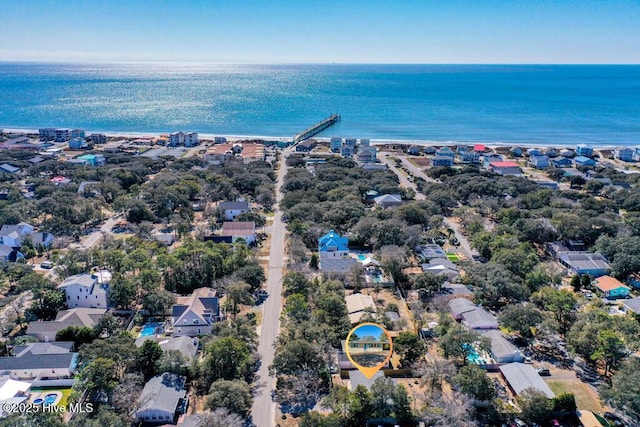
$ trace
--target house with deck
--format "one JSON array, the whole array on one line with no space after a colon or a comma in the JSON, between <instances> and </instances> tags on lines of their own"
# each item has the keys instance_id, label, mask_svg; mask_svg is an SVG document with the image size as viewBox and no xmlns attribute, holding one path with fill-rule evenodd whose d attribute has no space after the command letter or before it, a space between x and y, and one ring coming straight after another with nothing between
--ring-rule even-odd
<instances>
[{"instance_id":1,"label":"house with deck","mask_svg":"<svg viewBox=\"0 0 640 427\"><path fill-rule=\"evenodd\" d=\"M176 424L179 415L186 413L188 405L188 400L186 384L186 377L166 372L149 380L145 385L140 396L137 401L137 408L133 414L138 421L148 424Z\"/></svg>"},{"instance_id":2,"label":"house with deck","mask_svg":"<svg viewBox=\"0 0 640 427\"><path fill-rule=\"evenodd\" d=\"M172 308L172 328L174 337L183 336L188 336L192 337L210 334L213 323L220 319L219 301L215 291L210 288L200 288L193 291L190 296L178 297L176 303Z\"/></svg>"},{"instance_id":3,"label":"house with deck","mask_svg":"<svg viewBox=\"0 0 640 427\"><path fill-rule=\"evenodd\" d=\"M594 284L595 287L605 298L610 299L627 298L630 294L631 288L622 283L616 279L607 275L596 278Z\"/></svg>"},{"instance_id":4,"label":"house with deck","mask_svg":"<svg viewBox=\"0 0 640 427\"><path fill-rule=\"evenodd\" d=\"M57 288L63 290L65 294L65 301L68 308L75 308L79 307L90 308L108 308L110 291L109 283L112 275L107 271L101 271L93 274L83 273L67 277Z\"/></svg>"}]
</instances>

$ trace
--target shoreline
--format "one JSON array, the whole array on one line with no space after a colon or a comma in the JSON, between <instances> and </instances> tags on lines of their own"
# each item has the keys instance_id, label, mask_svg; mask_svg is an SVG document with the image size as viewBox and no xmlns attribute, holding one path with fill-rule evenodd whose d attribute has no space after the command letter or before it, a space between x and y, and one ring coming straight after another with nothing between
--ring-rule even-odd
<instances>
[{"instance_id":1,"label":"shoreline","mask_svg":"<svg viewBox=\"0 0 640 427\"><path fill-rule=\"evenodd\" d=\"M469 145L480 144L490 148L507 147L540 148L555 148L559 149L575 147L580 144L584 144L598 150L610 150L620 147L633 147L640 146L640 141L636 144L605 144L584 142L580 143L555 143L551 144L542 142L514 142L494 141L490 142L482 141L465 141L443 140L384 139L368 138L372 146L404 145L409 146L413 145L442 147L446 146ZM199 139L213 141L215 137L224 137L232 142L242 140L258 140L291 141L294 136L254 135L242 135L222 134L202 133L198 132ZM147 132L111 131L85 130L86 134L97 133L103 134L109 138L129 138L134 139L155 138L171 132ZM6 133L13 133L38 134L38 129L8 127L0 129ZM321 142L329 142L331 137L312 137Z\"/></svg>"}]
</instances>

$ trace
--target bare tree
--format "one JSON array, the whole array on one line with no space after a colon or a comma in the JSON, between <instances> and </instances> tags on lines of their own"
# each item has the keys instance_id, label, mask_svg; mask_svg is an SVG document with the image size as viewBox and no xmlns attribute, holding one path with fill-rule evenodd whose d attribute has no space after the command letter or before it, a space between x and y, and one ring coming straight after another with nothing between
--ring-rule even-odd
<instances>
[{"instance_id":1,"label":"bare tree","mask_svg":"<svg viewBox=\"0 0 640 427\"><path fill-rule=\"evenodd\" d=\"M195 416L199 418L197 426L202 427L242 427L244 424L244 420L238 415L230 412L224 408L218 408L210 412L206 412Z\"/></svg>"},{"instance_id":2,"label":"bare tree","mask_svg":"<svg viewBox=\"0 0 640 427\"><path fill-rule=\"evenodd\" d=\"M469 397L461 393L456 392L451 395L442 394L438 396L428 399L428 404L423 410L421 418L427 425L437 427L447 427L451 426L466 427L478 426L474 418L474 409L472 401Z\"/></svg>"}]
</instances>

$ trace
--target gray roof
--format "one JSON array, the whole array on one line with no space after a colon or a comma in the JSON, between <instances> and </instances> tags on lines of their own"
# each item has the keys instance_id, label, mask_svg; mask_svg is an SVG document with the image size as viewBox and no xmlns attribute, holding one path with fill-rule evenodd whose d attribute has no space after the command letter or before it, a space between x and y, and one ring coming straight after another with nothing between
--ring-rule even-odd
<instances>
[{"instance_id":1,"label":"gray roof","mask_svg":"<svg viewBox=\"0 0 640 427\"><path fill-rule=\"evenodd\" d=\"M370 390L372 385L378 378L382 378L385 376L383 372L379 371L374 374L371 378L368 378L358 370L349 370L350 388L352 391L356 389L358 385L364 386L368 390Z\"/></svg>"},{"instance_id":2,"label":"gray roof","mask_svg":"<svg viewBox=\"0 0 640 427\"><path fill-rule=\"evenodd\" d=\"M549 398L553 398L556 396L553 392L531 365L520 363L511 363L501 366L500 365L500 370L517 396L519 394L524 390L528 388L534 388L544 393Z\"/></svg>"},{"instance_id":3,"label":"gray roof","mask_svg":"<svg viewBox=\"0 0 640 427\"><path fill-rule=\"evenodd\" d=\"M639 314L640 314L640 297L635 297L637 298L634 298L623 301L623 304L627 309Z\"/></svg>"},{"instance_id":4,"label":"gray roof","mask_svg":"<svg viewBox=\"0 0 640 427\"><path fill-rule=\"evenodd\" d=\"M68 286L77 284L82 285L86 287L90 287L94 285L97 280L87 273L79 274L67 277L57 288L62 288Z\"/></svg>"},{"instance_id":5,"label":"gray roof","mask_svg":"<svg viewBox=\"0 0 640 427\"><path fill-rule=\"evenodd\" d=\"M229 201L227 202L223 202L218 206L225 210L249 210L250 208L249 202L245 201Z\"/></svg>"},{"instance_id":6,"label":"gray roof","mask_svg":"<svg viewBox=\"0 0 640 427\"><path fill-rule=\"evenodd\" d=\"M473 302L465 298L454 298L449 301L448 304L451 313L455 318L459 318L462 313L469 311L475 310L477 307Z\"/></svg>"},{"instance_id":7,"label":"gray roof","mask_svg":"<svg viewBox=\"0 0 640 427\"><path fill-rule=\"evenodd\" d=\"M357 263L356 259L352 258L336 259L324 258L320 260L320 270L324 272L345 273L351 272L353 266Z\"/></svg>"},{"instance_id":8,"label":"gray roof","mask_svg":"<svg viewBox=\"0 0 640 427\"><path fill-rule=\"evenodd\" d=\"M199 342L198 338L186 336L181 336L179 337L172 338L165 340L163 340L158 343L163 350L163 351L176 350L183 354L190 363L194 358L197 352Z\"/></svg>"},{"instance_id":9,"label":"gray roof","mask_svg":"<svg viewBox=\"0 0 640 427\"><path fill-rule=\"evenodd\" d=\"M174 413L181 399L184 399L186 395L185 383L186 377L168 373L164 373L149 380L145 385L138 401L140 405L136 412L144 411L149 409L163 411L170 413Z\"/></svg>"},{"instance_id":10,"label":"gray roof","mask_svg":"<svg viewBox=\"0 0 640 427\"><path fill-rule=\"evenodd\" d=\"M29 162L33 164L36 164L41 162L45 160L42 156L35 156L27 160Z\"/></svg>"},{"instance_id":11,"label":"gray roof","mask_svg":"<svg viewBox=\"0 0 640 427\"><path fill-rule=\"evenodd\" d=\"M610 265L604 256L598 253L567 253L562 255L558 258L576 271L600 269L605 270L610 269Z\"/></svg>"},{"instance_id":12,"label":"gray roof","mask_svg":"<svg viewBox=\"0 0 640 427\"><path fill-rule=\"evenodd\" d=\"M0 165L0 169L10 173L14 173L20 170L20 169L9 164L5 163L5 164Z\"/></svg>"},{"instance_id":13,"label":"gray roof","mask_svg":"<svg viewBox=\"0 0 640 427\"><path fill-rule=\"evenodd\" d=\"M443 289L450 289L452 295L461 296L472 296L473 292L465 285L464 284L460 284L444 283L442 286Z\"/></svg>"},{"instance_id":14,"label":"gray roof","mask_svg":"<svg viewBox=\"0 0 640 427\"><path fill-rule=\"evenodd\" d=\"M38 342L23 346L16 346L14 349L14 357L0 357L0 371L43 369L65 369L63 368L73 369L76 363L77 353L71 353L74 343L70 342L54 342L42 343Z\"/></svg>"},{"instance_id":15,"label":"gray roof","mask_svg":"<svg viewBox=\"0 0 640 427\"><path fill-rule=\"evenodd\" d=\"M391 203L400 203L402 202L402 198L400 194L386 194L374 198L374 200L376 204Z\"/></svg>"},{"instance_id":16,"label":"gray roof","mask_svg":"<svg viewBox=\"0 0 640 427\"><path fill-rule=\"evenodd\" d=\"M390 321L395 322L396 322L400 320L400 317L398 313L394 311L388 311L384 313L386 314L385 315Z\"/></svg>"},{"instance_id":17,"label":"gray roof","mask_svg":"<svg viewBox=\"0 0 640 427\"><path fill-rule=\"evenodd\" d=\"M27 335L36 334L48 333L52 334L56 333L60 330L70 326L87 327L93 327L102 316L106 313L107 309L91 308L76 308L72 309L59 311L54 321L35 321L29 322L27 330Z\"/></svg>"},{"instance_id":18,"label":"gray roof","mask_svg":"<svg viewBox=\"0 0 640 427\"><path fill-rule=\"evenodd\" d=\"M494 358L499 362L503 359L509 358L519 351L517 347L507 340L503 333L497 330L490 330L482 333L482 335L491 339L491 352Z\"/></svg>"},{"instance_id":19,"label":"gray roof","mask_svg":"<svg viewBox=\"0 0 640 427\"><path fill-rule=\"evenodd\" d=\"M463 312L461 316L463 320L470 328L475 329L498 329L498 323L497 318L490 313L482 307L477 307L475 310Z\"/></svg>"}]
</instances>

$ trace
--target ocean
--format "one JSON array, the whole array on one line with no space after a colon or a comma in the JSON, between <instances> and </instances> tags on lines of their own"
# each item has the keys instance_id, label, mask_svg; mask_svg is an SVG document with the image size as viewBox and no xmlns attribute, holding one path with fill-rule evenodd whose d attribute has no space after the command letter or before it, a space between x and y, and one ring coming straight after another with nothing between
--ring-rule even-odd
<instances>
[{"instance_id":1,"label":"ocean","mask_svg":"<svg viewBox=\"0 0 640 427\"><path fill-rule=\"evenodd\" d=\"M339 136L389 141L519 143L560 145L582 143L604 145L640 145L640 66L580 65L225 65L199 64L56 64L0 62L0 128L36 129L42 127L82 128L90 132L155 134L180 130L217 135L250 135L290 137L333 113L340 113L342 121L318 135L324 137Z\"/></svg>"}]
</instances>

